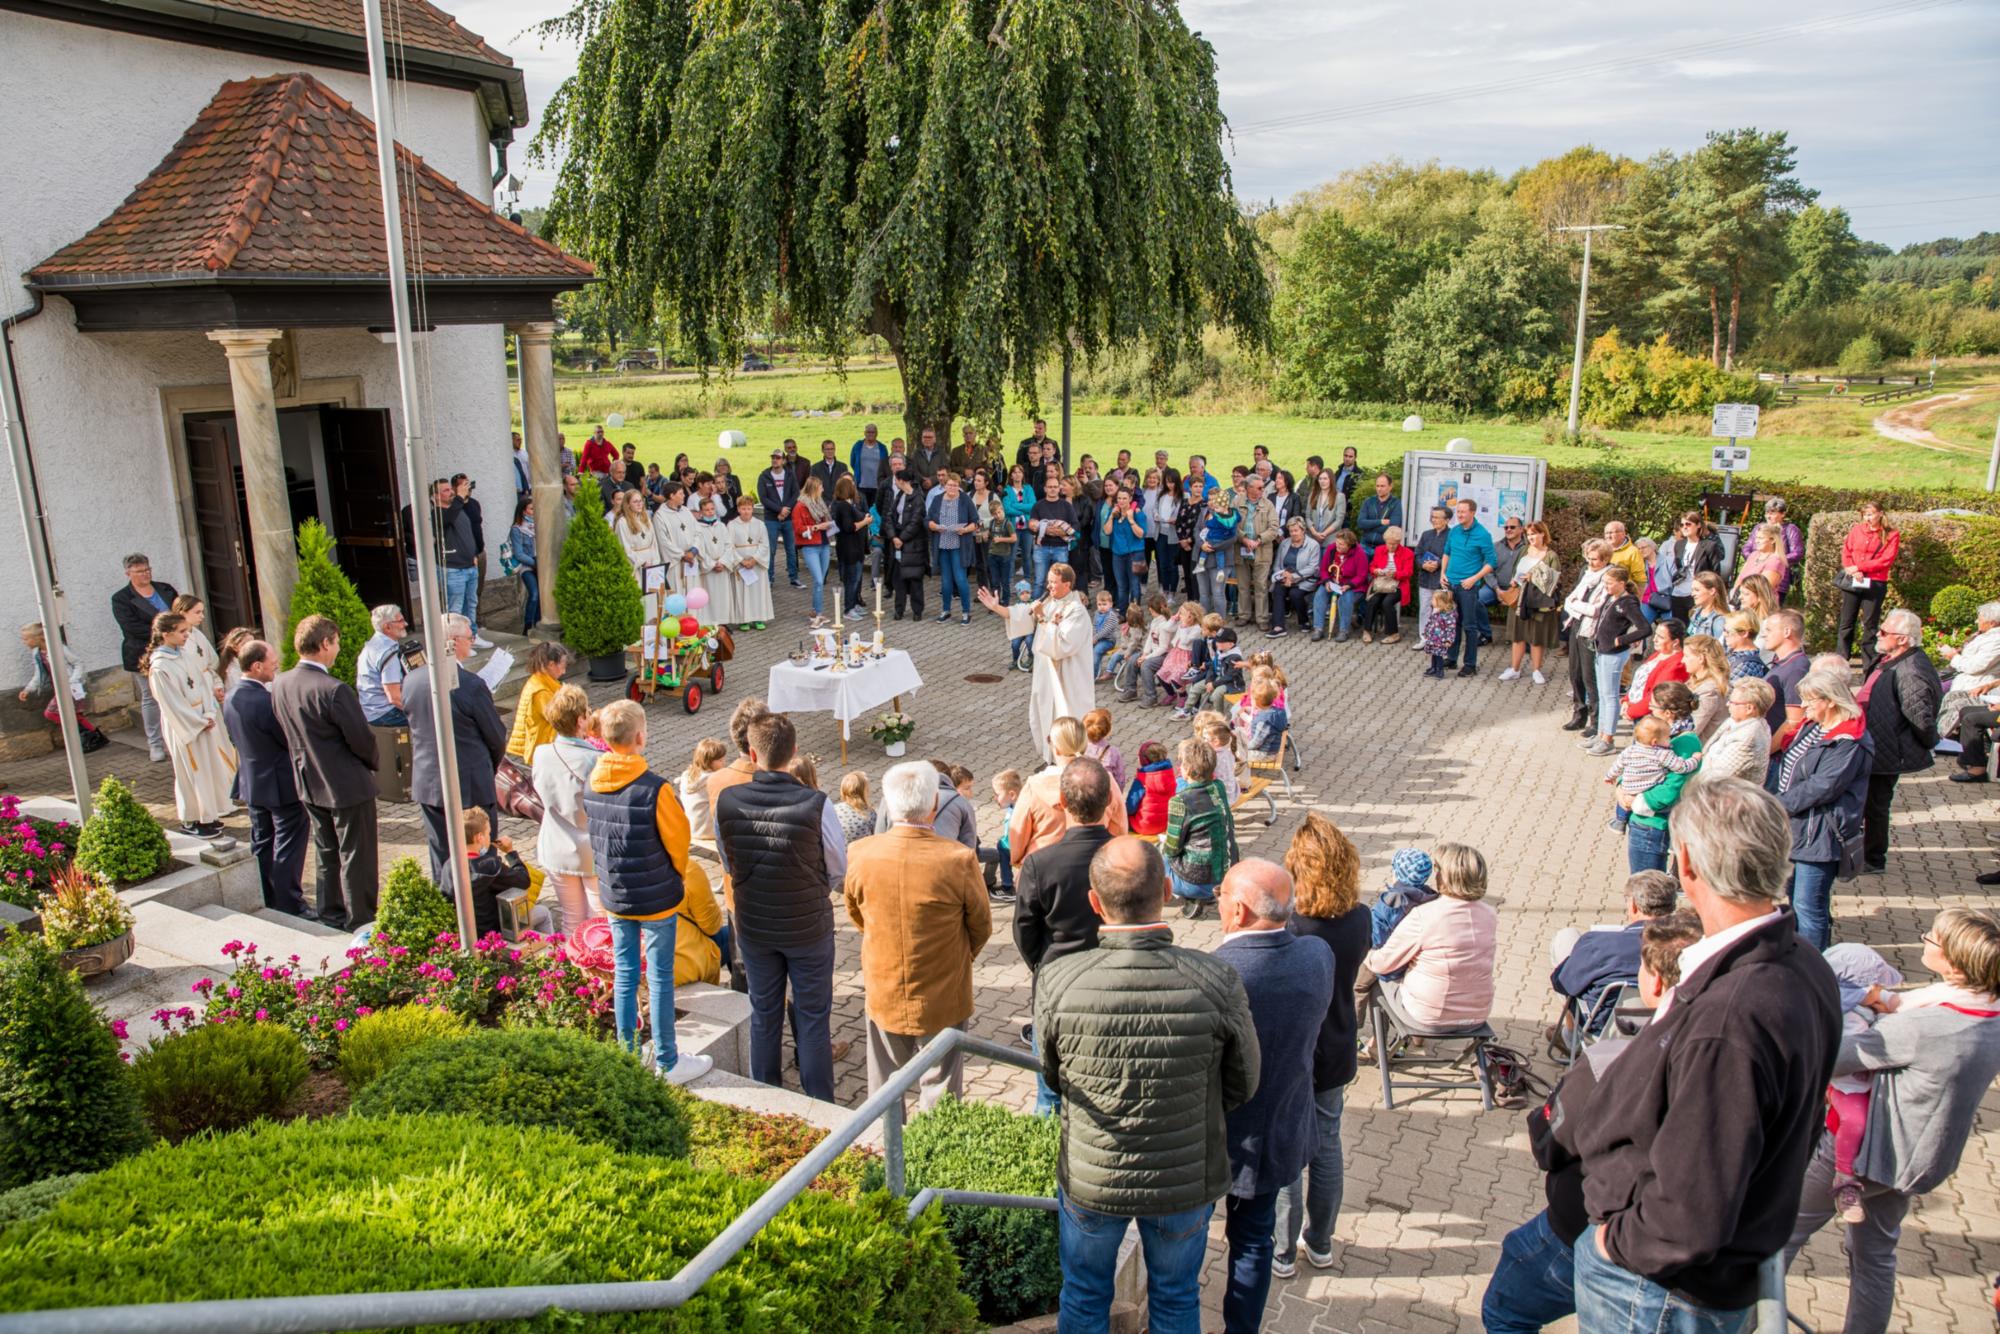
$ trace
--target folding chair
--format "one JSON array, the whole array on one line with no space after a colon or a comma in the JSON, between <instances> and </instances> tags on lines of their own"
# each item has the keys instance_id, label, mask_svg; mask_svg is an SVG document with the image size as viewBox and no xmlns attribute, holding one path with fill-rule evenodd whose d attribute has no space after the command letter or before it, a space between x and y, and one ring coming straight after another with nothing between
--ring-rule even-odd
<instances>
[{"instance_id":1,"label":"folding chair","mask_svg":"<svg viewBox=\"0 0 2000 1334\"><path fill-rule=\"evenodd\" d=\"M1489 1023L1448 1026L1427 1026L1414 1022L1393 996L1393 984L1378 986L1373 1003L1373 1028L1376 1062L1381 1079L1383 1108L1393 1111L1397 1069L1428 1069L1460 1067L1469 1055L1474 1067L1470 1078L1404 1078L1399 1081L1404 1089L1479 1089L1483 1110L1490 1110L1496 1105L1486 1049L1496 1038ZM1466 1050L1449 1055L1441 1047L1415 1052L1400 1049L1403 1039L1420 1038L1450 1046L1465 1042Z\"/></svg>"}]
</instances>

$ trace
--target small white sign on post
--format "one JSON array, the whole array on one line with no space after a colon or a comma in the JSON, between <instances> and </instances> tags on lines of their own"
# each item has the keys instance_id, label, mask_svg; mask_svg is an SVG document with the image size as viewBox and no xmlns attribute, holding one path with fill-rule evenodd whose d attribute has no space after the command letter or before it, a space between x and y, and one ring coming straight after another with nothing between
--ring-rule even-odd
<instances>
[{"instance_id":1,"label":"small white sign on post","mask_svg":"<svg viewBox=\"0 0 2000 1334\"><path fill-rule=\"evenodd\" d=\"M1726 473L1747 472L1750 466L1750 447L1730 444L1712 446L1711 471Z\"/></svg>"},{"instance_id":2,"label":"small white sign on post","mask_svg":"<svg viewBox=\"0 0 2000 1334\"><path fill-rule=\"evenodd\" d=\"M1751 439L1756 437L1760 410L1756 404L1720 403L1714 407L1711 431L1711 438L1742 439Z\"/></svg>"}]
</instances>

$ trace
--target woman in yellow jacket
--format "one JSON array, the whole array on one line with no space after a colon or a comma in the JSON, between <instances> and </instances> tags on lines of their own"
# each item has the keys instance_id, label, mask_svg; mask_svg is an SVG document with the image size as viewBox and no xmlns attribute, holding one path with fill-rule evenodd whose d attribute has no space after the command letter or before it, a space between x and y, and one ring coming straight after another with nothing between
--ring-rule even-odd
<instances>
[{"instance_id":1,"label":"woman in yellow jacket","mask_svg":"<svg viewBox=\"0 0 2000 1334\"><path fill-rule=\"evenodd\" d=\"M531 768L536 750L556 739L555 729L545 715L546 706L559 686L569 664L569 653L561 644L539 640L527 650L525 662L530 674L517 701L517 710L506 752Z\"/></svg>"}]
</instances>

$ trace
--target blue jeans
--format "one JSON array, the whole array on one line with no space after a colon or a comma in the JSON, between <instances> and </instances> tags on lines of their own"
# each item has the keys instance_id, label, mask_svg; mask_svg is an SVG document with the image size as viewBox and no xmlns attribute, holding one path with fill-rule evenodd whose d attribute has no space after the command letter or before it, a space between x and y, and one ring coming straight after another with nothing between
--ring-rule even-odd
<instances>
[{"instance_id":1,"label":"blue jeans","mask_svg":"<svg viewBox=\"0 0 2000 1334\"><path fill-rule=\"evenodd\" d=\"M1666 829L1653 829L1633 819L1627 826L1628 860L1628 872L1634 874L1644 870L1666 871L1669 858L1669 835Z\"/></svg>"},{"instance_id":2,"label":"blue jeans","mask_svg":"<svg viewBox=\"0 0 2000 1334\"><path fill-rule=\"evenodd\" d=\"M1830 899L1838 868L1838 862L1808 862L1794 861L1790 886L1791 905L1797 919L1798 932L1814 949L1823 951L1831 945Z\"/></svg>"},{"instance_id":3,"label":"blue jeans","mask_svg":"<svg viewBox=\"0 0 2000 1334\"><path fill-rule=\"evenodd\" d=\"M1492 587L1483 582L1476 588L1476 616L1478 633L1481 638L1491 638L1491 620L1488 608L1497 602L1497 594Z\"/></svg>"},{"instance_id":4,"label":"blue jeans","mask_svg":"<svg viewBox=\"0 0 2000 1334\"><path fill-rule=\"evenodd\" d=\"M1037 1094L1033 1114L1037 1116L1053 1115L1060 1108L1060 1095L1047 1083L1038 1061L1035 1073ZM1027 1027L1028 1042L1031 1050L1036 1050L1033 1024ZM1002 850L1003 865L1006 851Z\"/></svg>"},{"instance_id":5,"label":"blue jeans","mask_svg":"<svg viewBox=\"0 0 2000 1334\"><path fill-rule=\"evenodd\" d=\"M824 611L824 588L830 560L830 549L825 543L815 545L806 545L800 553L811 578L811 595L812 611L816 615Z\"/></svg>"},{"instance_id":6,"label":"blue jeans","mask_svg":"<svg viewBox=\"0 0 2000 1334\"><path fill-rule=\"evenodd\" d=\"M1275 1189L1251 1197L1227 1196L1225 1233L1228 1249L1228 1276L1223 1301L1224 1334L1255 1334L1260 1329L1270 1287L1276 1211L1279 1191Z\"/></svg>"},{"instance_id":7,"label":"blue jeans","mask_svg":"<svg viewBox=\"0 0 2000 1334\"><path fill-rule=\"evenodd\" d=\"M751 1005L751 1077L774 1087L783 1087L783 1034L787 1010L787 986L790 991L790 1017L802 1089L808 1096L832 1103L834 1099L830 1030L834 940L831 933L822 941L798 950L780 950L740 937L736 940L744 962Z\"/></svg>"},{"instance_id":8,"label":"blue jeans","mask_svg":"<svg viewBox=\"0 0 2000 1334\"><path fill-rule=\"evenodd\" d=\"M638 921L614 916L609 918L614 956L614 1015L618 1039L627 1049L637 1053L639 1046L637 1003L643 949L656 1068L670 1070L677 1058L674 1025L674 967L677 918Z\"/></svg>"},{"instance_id":9,"label":"blue jeans","mask_svg":"<svg viewBox=\"0 0 2000 1334\"><path fill-rule=\"evenodd\" d=\"M1067 546L1048 546L1036 545L1033 549L1033 593L1036 598L1041 598L1046 592L1047 571L1054 564L1064 562L1067 556Z\"/></svg>"},{"instance_id":10,"label":"blue jeans","mask_svg":"<svg viewBox=\"0 0 2000 1334\"><path fill-rule=\"evenodd\" d=\"M477 611L478 573L476 568L447 568L445 572L446 588L446 611L466 616L476 636L478 631Z\"/></svg>"},{"instance_id":11,"label":"blue jeans","mask_svg":"<svg viewBox=\"0 0 2000 1334\"><path fill-rule=\"evenodd\" d=\"M1646 1278L1629 1272L1598 1255L1596 1244L1597 1226L1592 1224L1579 1237L1574 1247L1574 1279L1578 1328L1596 1334L1641 1334L1737 1334L1752 1328L1755 1306L1728 1312L1695 1305Z\"/></svg>"},{"instance_id":12,"label":"blue jeans","mask_svg":"<svg viewBox=\"0 0 2000 1334\"><path fill-rule=\"evenodd\" d=\"M1597 653L1594 663L1598 704L1597 733L1609 742L1615 734L1619 715L1623 702L1621 683L1623 668L1630 654L1629 649L1613 653Z\"/></svg>"},{"instance_id":13,"label":"blue jeans","mask_svg":"<svg viewBox=\"0 0 2000 1334\"><path fill-rule=\"evenodd\" d=\"M970 615L971 595L969 575L966 564L966 553L963 548L955 549L941 549L938 554L938 566L940 573L940 615L948 615L954 591L959 598L963 614Z\"/></svg>"},{"instance_id":14,"label":"blue jeans","mask_svg":"<svg viewBox=\"0 0 2000 1334\"><path fill-rule=\"evenodd\" d=\"M762 521L766 529L769 546L769 567L774 576L777 568L777 552L781 542L785 552L788 576L792 583L798 583L798 558L795 533L789 519L781 520L766 518Z\"/></svg>"},{"instance_id":15,"label":"blue jeans","mask_svg":"<svg viewBox=\"0 0 2000 1334\"><path fill-rule=\"evenodd\" d=\"M367 721L371 726L392 727L405 727L409 725L407 716L402 709L393 706L381 714L367 716Z\"/></svg>"},{"instance_id":16,"label":"blue jeans","mask_svg":"<svg viewBox=\"0 0 2000 1334\"><path fill-rule=\"evenodd\" d=\"M986 571L987 585L1004 603L1012 601L1012 589L1014 562L1013 548L989 547L986 559Z\"/></svg>"},{"instance_id":17,"label":"blue jeans","mask_svg":"<svg viewBox=\"0 0 2000 1334\"><path fill-rule=\"evenodd\" d=\"M1356 612L1362 599L1361 589L1351 589L1336 596L1329 585L1323 584L1313 596L1312 627L1315 634L1326 630L1329 610L1333 610L1337 599L1335 634L1344 636L1351 632Z\"/></svg>"},{"instance_id":18,"label":"blue jeans","mask_svg":"<svg viewBox=\"0 0 2000 1334\"><path fill-rule=\"evenodd\" d=\"M1177 898L1205 903L1213 903L1216 897L1216 885L1199 885L1185 879L1170 869L1168 875L1173 894Z\"/></svg>"},{"instance_id":19,"label":"blue jeans","mask_svg":"<svg viewBox=\"0 0 2000 1334\"><path fill-rule=\"evenodd\" d=\"M1477 594L1483 585L1468 590L1454 580L1451 589L1457 607L1458 621L1456 635L1451 648L1447 654L1447 666L1456 661L1461 661L1465 670L1476 670L1478 644L1480 633L1479 623L1485 616Z\"/></svg>"},{"instance_id":20,"label":"blue jeans","mask_svg":"<svg viewBox=\"0 0 2000 1334\"><path fill-rule=\"evenodd\" d=\"M525 568L519 571L523 589L523 634L529 633L538 624L540 615L539 602L539 587L537 571Z\"/></svg>"},{"instance_id":21,"label":"blue jeans","mask_svg":"<svg viewBox=\"0 0 2000 1334\"><path fill-rule=\"evenodd\" d=\"M1033 664L1032 636L1010 637L1010 660L1013 665Z\"/></svg>"},{"instance_id":22,"label":"blue jeans","mask_svg":"<svg viewBox=\"0 0 2000 1334\"><path fill-rule=\"evenodd\" d=\"M1228 599L1226 581L1231 574L1234 549L1233 543L1225 542L1217 551L1202 554L1197 545L1196 556L1202 567L1196 574L1197 600L1205 610L1218 613L1224 612Z\"/></svg>"},{"instance_id":23,"label":"blue jeans","mask_svg":"<svg viewBox=\"0 0 2000 1334\"><path fill-rule=\"evenodd\" d=\"M1134 560L1143 561L1145 552L1114 553L1106 551L1103 556L1112 575L1111 582L1115 608L1122 617L1131 603L1144 597L1145 574L1132 568Z\"/></svg>"},{"instance_id":24,"label":"blue jeans","mask_svg":"<svg viewBox=\"0 0 2000 1334\"><path fill-rule=\"evenodd\" d=\"M1573 1250L1551 1229L1546 1209L1505 1237L1500 1256L1482 1301L1482 1318L1486 1334L1538 1334L1545 1326L1576 1312Z\"/></svg>"},{"instance_id":25,"label":"blue jeans","mask_svg":"<svg viewBox=\"0 0 2000 1334\"><path fill-rule=\"evenodd\" d=\"M1077 1205L1058 1190L1059 1252L1063 1280L1058 1319L1058 1334L1105 1334L1109 1330L1117 1255L1128 1225L1137 1222L1148 1283L1148 1328L1151 1334L1201 1334L1199 1276L1206 1250L1208 1227L1215 1206L1208 1203L1180 1213L1134 1219L1099 1213Z\"/></svg>"},{"instance_id":26,"label":"blue jeans","mask_svg":"<svg viewBox=\"0 0 2000 1334\"><path fill-rule=\"evenodd\" d=\"M1104 640L1095 641L1093 652L1093 677L1101 676L1104 660L1114 647L1114 641Z\"/></svg>"},{"instance_id":27,"label":"blue jeans","mask_svg":"<svg viewBox=\"0 0 2000 1334\"><path fill-rule=\"evenodd\" d=\"M1344 1195L1344 1162L1341 1138L1344 1087L1336 1087L1315 1092L1317 1138L1302 1187L1298 1181L1280 1189L1280 1205L1285 1224L1285 1240L1277 1249L1286 1259L1294 1256L1302 1235L1308 1250L1324 1254L1331 1250L1333 1231Z\"/></svg>"}]
</instances>

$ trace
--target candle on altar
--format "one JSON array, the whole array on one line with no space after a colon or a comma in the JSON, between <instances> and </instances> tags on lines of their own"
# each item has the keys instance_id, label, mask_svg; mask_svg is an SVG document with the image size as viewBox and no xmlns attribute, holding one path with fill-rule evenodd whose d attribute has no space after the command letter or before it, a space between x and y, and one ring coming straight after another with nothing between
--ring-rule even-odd
<instances>
[{"instance_id":1,"label":"candle on altar","mask_svg":"<svg viewBox=\"0 0 2000 1334\"><path fill-rule=\"evenodd\" d=\"M832 590L833 602L833 622L836 627L842 625L842 590L837 588Z\"/></svg>"},{"instance_id":2,"label":"candle on altar","mask_svg":"<svg viewBox=\"0 0 2000 1334\"><path fill-rule=\"evenodd\" d=\"M883 585L882 580L878 579L874 582L875 596L875 614L879 616L882 611L882 599Z\"/></svg>"}]
</instances>

